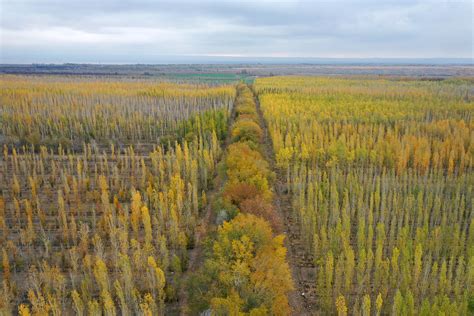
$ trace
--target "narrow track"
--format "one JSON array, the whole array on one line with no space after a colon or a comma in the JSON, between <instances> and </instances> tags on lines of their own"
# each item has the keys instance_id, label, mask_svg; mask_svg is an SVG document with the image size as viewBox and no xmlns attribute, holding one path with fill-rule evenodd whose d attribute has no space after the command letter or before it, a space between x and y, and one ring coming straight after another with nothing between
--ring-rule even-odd
<instances>
[{"instance_id":1,"label":"narrow track","mask_svg":"<svg viewBox=\"0 0 474 316\"><path fill-rule=\"evenodd\" d=\"M305 277L305 269L312 269L298 256L299 232L299 228L292 215L290 195L285 190L284 176L279 173L275 165L273 146L268 131L267 125L263 117L258 98L254 94L260 125L264 132L264 141L262 145L264 150L264 156L277 176L276 182L274 184L274 208L284 224L285 246L288 250L287 259L290 266L292 277L295 284L295 288L288 296L289 303L292 311L292 315L298 316L315 315L311 310L312 305L309 300L305 299L305 292L309 283L315 283ZM166 315L190 315L187 309L188 301L188 294L185 285L194 271L196 271L202 263L204 258L203 247L203 241L210 231L215 230L215 215L212 209L212 203L216 196L219 192L225 180L214 177L214 187L207 193L208 197L208 203L205 213L196 229L195 238L195 246L189 253L189 260L188 269L183 273L182 284L179 295L181 299L177 304L172 304L168 306ZM223 145L223 153L221 160L225 158L225 151L230 142L230 132L235 116L235 112L233 108L228 124L228 131L226 139Z\"/></svg>"},{"instance_id":2,"label":"narrow track","mask_svg":"<svg viewBox=\"0 0 474 316\"><path fill-rule=\"evenodd\" d=\"M292 210L290 195L286 192L285 177L276 167L273 145L269 134L268 127L264 118L258 98L254 93L255 100L259 117L261 127L264 131L264 140L263 145L265 158L269 163L276 176L276 180L274 184L274 206L284 225L283 232L286 236L285 241L285 246L288 250L287 255L287 260L289 264L295 288L288 296L289 303L292 310L292 315L298 316L301 315L318 315L311 309L314 304L309 298L308 284L314 284L314 279L309 279L314 273L314 268L311 263L305 258L301 260L301 253L299 245L301 245L299 227L295 221Z\"/></svg>"},{"instance_id":3,"label":"narrow track","mask_svg":"<svg viewBox=\"0 0 474 316\"><path fill-rule=\"evenodd\" d=\"M215 174L213 180L213 184L212 189L206 192L207 198L207 205L205 211L196 228L195 235L195 247L189 251L189 258L187 270L183 272L180 289L178 297L181 298L176 304L168 304L165 315L189 315L188 306L188 293L186 285L188 283L190 276L202 265L204 258L204 247L203 242L210 231L215 230L215 214L212 209L213 201L220 191L225 182L225 178L220 178L218 174ZM222 154L219 163L225 158L226 151L231 139L231 130L235 117L235 108L233 107L227 124L228 128L226 138L222 146Z\"/></svg>"}]
</instances>

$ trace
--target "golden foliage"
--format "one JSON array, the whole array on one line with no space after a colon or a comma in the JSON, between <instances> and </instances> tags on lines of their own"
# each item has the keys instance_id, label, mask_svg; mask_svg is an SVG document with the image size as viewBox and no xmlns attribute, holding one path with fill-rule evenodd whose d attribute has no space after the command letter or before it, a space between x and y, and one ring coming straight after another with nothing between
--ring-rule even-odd
<instances>
[{"instance_id":1,"label":"golden foliage","mask_svg":"<svg viewBox=\"0 0 474 316\"><path fill-rule=\"evenodd\" d=\"M292 199L293 212L301 232L301 240L306 256L312 256L317 274L315 280L318 307L323 314L345 313L340 298L344 297L354 314L418 314L423 310L427 315L451 308L451 314L467 314L470 295L460 289L471 288L467 281L467 272L464 266L466 258L472 258L473 242L472 231L466 231L473 219L472 203L474 127L472 98L469 91L473 81L453 79L437 81L367 78L270 77L257 79L255 86L272 141L277 165L286 176L287 187Z\"/></svg>"}]
</instances>

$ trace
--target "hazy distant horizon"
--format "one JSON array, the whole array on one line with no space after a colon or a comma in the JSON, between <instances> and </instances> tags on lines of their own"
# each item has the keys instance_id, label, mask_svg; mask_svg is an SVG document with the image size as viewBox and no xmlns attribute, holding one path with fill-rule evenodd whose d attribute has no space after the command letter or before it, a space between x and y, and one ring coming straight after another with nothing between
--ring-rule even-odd
<instances>
[{"instance_id":1,"label":"hazy distant horizon","mask_svg":"<svg viewBox=\"0 0 474 316\"><path fill-rule=\"evenodd\" d=\"M380 57L362 58L306 57L260 57L210 56L159 56L155 61L131 62L114 60L110 61L104 61L54 60L44 60L21 62L17 60L9 62L1 60L0 65L63 65L67 64L90 65L157 65L204 64L208 65L217 64L290 64L335 65L474 65L474 58L433 58L392 58Z\"/></svg>"}]
</instances>

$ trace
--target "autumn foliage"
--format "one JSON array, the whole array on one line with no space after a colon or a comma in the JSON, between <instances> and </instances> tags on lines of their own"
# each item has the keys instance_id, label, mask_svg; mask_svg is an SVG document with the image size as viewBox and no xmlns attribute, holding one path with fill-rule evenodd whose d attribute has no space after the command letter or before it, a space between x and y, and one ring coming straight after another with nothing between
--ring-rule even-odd
<instances>
[{"instance_id":1,"label":"autumn foliage","mask_svg":"<svg viewBox=\"0 0 474 316\"><path fill-rule=\"evenodd\" d=\"M35 77L2 77L0 110L3 146L0 164L0 251L1 260L0 314L66 315L74 313L81 315L165 315L166 303L177 301L183 272L186 268L189 248L193 247L195 229L207 200L205 195L222 154L221 143L225 136L235 89L230 86L185 85L166 83L113 81L105 79L92 82L76 77L46 77L41 80ZM70 141L66 144L61 143L62 135Z\"/></svg>"},{"instance_id":2,"label":"autumn foliage","mask_svg":"<svg viewBox=\"0 0 474 316\"><path fill-rule=\"evenodd\" d=\"M235 142L240 142L240 141L244 142L248 141L257 144L262 141L263 133L262 129L260 127L256 122L252 120L247 118L243 118L238 120L234 125L232 132L232 140Z\"/></svg>"},{"instance_id":3,"label":"autumn foliage","mask_svg":"<svg viewBox=\"0 0 474 316\"><path fill-rule=\"evenodd\" d=\"M277 230L281 229L281 222L272 205L272 196L271 183L273 176L268 164L261 152L261 144L263 133L259 125L255 102L252 93L248 87L240 84L235 104L236 120L232 128L231 135L233 143L228 147L225 157L225 167L226 181L222 193L223 205L231 205L238 210L238 215L233 218L231 213L219 228L216 237L210 246L208 257L202 269L198 271L191 283L190 290L192 301L191 307L194 313L210 309L211 313L217 315L288 315L290 311L287 296L288 292L292 290L293 284L286 259L286 249L283 245L284 235L273 236L272 228Z\"/></svg>"},{"instance_id":4,"label":"autumn foliage","mask_svg":"<svg viewBox=\"0 0 474 316\"><path fill-rule=\"evenodd\" d=\"M271 182L273 178L273 174L269 167L268 163L261 153L261 144L263 133L258 123L258 117L251 120L238 114L231 130L233 143L228 147L225 162L227 181L224 187L223 198L232 203L242 211L260 216L270 221L274 228L279 228L279 224L278 217L274 215L274 211L271 204L272 198ZM239 113L241 108L253 108L253 113L249 109L245 110L246 116L250 113L256 114L256 107L251 90L245 86L238 86L238 95L235 106L236 113ZM247 133L243 133L242 126L249 123L256 127L257 134ZM242 137L234 137L239 134Z\"/></svg>"},{"instance_id":5,"label":"autumn foliage","mask_svg":"<svg viewBox=\"0 0 474 316\"><path fill-rule=\"evenodd\" d=\"M312 283L313 292L307 295L321 314L357 315L468 315L474 312L474 216L472 204L474 177L473 167L474 139L472 80L453 79L438 81L381 79L293 77L258 78L255 85L274 146L277 165L286 177L287 187L292 199L293 217L301 236L300 241L315 273Z\"/></svg>"},{"instance_id":6,"label":"autumn foliage","mask_svg":"<svg viewBox=\"0 0 474 316\"><path fill-rule=\"evenodd\" d=\"M73 78L54 76L28 77L3 75L0 79L2 83L0 94L0 110L1 132L7 144L57 146L61 144L63 148L78 148L84 143L95 142L102 145L117 144L125 146L140 143L144 146L151 145L164 136L180 141L172 134L177 134L181 137L194 134L201 129L215 130L219 137L226 129L226 124L219 124L219 117L228 113L235 97L235 88L230 85L210 86L202 84L181 84L143 80L99 78L95 77ZM215 111L219 109L227 109L223 112Z\"/></svg>"},{"instance_id":7,"label":"autumn foliage","mask_svg":"<svg viewBox=\"0 0 474 316\"><path fill-rule=\"evenodd\" d=\"M277 315L288 315L290 312L287 298L287 294L293 287L291 277L286 259L286 250L283 244L283 235L274 236L268 222L261 218L250 214L239 214L231 222L225 222L219 228L217 236L212 245L212 256L206 261L202 270L196 275L191 289L194 298L193 305L198 310L208 307L207 302L214 314L221 315L234 315L240 313L248 313L252 315L270 314Z\"/></svg>"}]
</instances>

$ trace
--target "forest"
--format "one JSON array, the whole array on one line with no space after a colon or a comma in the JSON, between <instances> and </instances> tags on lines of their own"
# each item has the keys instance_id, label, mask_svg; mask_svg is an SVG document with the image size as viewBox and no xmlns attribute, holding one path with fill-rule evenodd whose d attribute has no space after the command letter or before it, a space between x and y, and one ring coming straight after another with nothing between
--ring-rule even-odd
<instances>
[{"instance_id":1,"label":"forest","mask_svg":"<svg viewBox=\"0 0 474 316\"><path fill-rule=\"evenodd\" d=\"M14 311L24 315L66 314L99 315L163 314L166 302L177 301L181 274L187 263L187 250L193 246L194 230L206 201L206 194L222 151L221 142L227 134L227 123L235 96L235 88L230 86L184 85L166 82L134 82L63 77L36 78L7 76L2 78L1 109L3 152L1 163L0 236L2 252L2 283L0 312L7 315Z\"/></svg>"},{"instance_id":2,"label":"forest","mask_svg":"<svg viewBox=\"0 0 474 316\"><path fill-rule=\"evenodd\" d=\"M165 78L122 76L66 75L1 75L0 106L0 297L0 315L426 315L469 315L474 313L474 104L472 79L422 80L398 77L353 77L277 76L259 77L251 84L238 77L211 81L208 76L177 76Z\"/></svg>"},{"instance_id":3,"label":"forest","mask_svg":"<svg viewBox=\"0 0 474 316\"><path fill-rule=\"evenodd\" d=\"M312 279L304 279L308 298L322 314L354 315L467 315L474 312L474 250L473 173L474 135L472 80L454 79L439 81L337 78L273 77L257 79L255 84L274 147L276 162L291 197L292 215L300 233L301 251L311 259Z\"/></svg>"}]
</instances>

